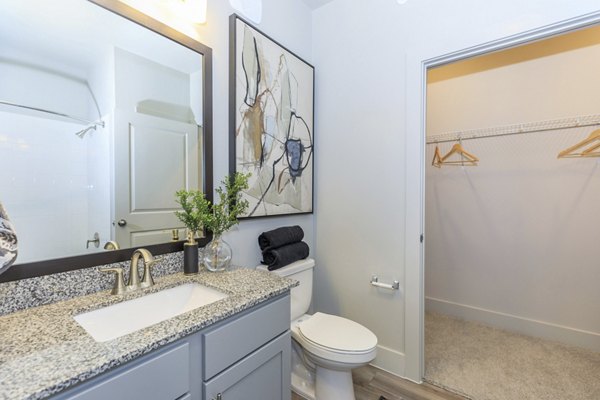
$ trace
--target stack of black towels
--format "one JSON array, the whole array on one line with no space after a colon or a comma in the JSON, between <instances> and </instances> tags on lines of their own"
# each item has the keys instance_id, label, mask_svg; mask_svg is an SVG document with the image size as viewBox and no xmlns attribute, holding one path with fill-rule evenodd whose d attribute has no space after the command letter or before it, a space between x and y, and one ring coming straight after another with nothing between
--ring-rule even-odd
<instances>
[{"instance_id":1,"label":"stack of black towels","mask_svg":"<svg viewBox=\"0 0 600 400\"><path fill-rule=\"evenodd\" d=\"M281 227L267 232L263 232L258 238L258 243L262 252L263 259L262 264L268 265L268 270L272 271L280 268L299 260L309 257L309 246L303 241L304 233L300 226L290 226L288 227Z\"/></svg>"}]
</instances>

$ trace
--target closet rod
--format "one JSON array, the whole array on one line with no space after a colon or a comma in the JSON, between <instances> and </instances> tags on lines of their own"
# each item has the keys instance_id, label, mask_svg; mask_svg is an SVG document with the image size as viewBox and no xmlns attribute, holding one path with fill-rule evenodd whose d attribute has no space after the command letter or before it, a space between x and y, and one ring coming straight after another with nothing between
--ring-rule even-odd
<instances>
[{"instance_id":1,"label":"closet rod","mask_svg":"<svg viewBox=\"0 0 600 400\"><path fill-rule=\"evenodd\" d=\"M97 126L105 127L104 121L99 120L95 121L92 121L76 117L71 116L66 114L44 109L28 106L10 102L0 100L0 105L4 105L36 111L61 117L73 120L86 125Z\"/></svg>"},{"instance_id":2,"label":"closet rod","mask_svg":"<svg viewBox=\"0 0 600 400\"><path fill-rule=\"evenodd\" d=\"M600 115L589 115L573 118L537 122L500 127L480 129L458 132L454 132L431 136L427 138L426 143L430 144L452 142L482 138L487 138L505 136L518 135L535 132L541 132L562 129L567 129L600 125Z\"/></svg>"}]
</instances>

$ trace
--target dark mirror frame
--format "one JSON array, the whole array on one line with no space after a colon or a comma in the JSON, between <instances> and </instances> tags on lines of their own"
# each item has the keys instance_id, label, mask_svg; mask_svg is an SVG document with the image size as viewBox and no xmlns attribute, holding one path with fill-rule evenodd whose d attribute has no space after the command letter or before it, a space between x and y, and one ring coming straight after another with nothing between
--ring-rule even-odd
<instances>
[{"instance_id":1,"label":"dark mirror frame","mask_svg":"<svg viewBox=\"0 0 600 400\"><path fill-rule=\"evenodd\" d=\"M212 130L213 126L212 94L213 90L212 79L212 49L197 41L162 23L117 0L88 0L89 2L104 8L173 41L202 55L203 63L203 172L204 190L208 199L213 201L213 177ZM129 260L135 248L120 250L27 263L17 264L10 268L0 276L0 283L41 276ZM179 241L154 245L144 246L155 255L183 251L183 241ZM199 240L199 246L203 248L212 238L212 233L205 233L204 237Z\"/></svg>"}]
</instances>

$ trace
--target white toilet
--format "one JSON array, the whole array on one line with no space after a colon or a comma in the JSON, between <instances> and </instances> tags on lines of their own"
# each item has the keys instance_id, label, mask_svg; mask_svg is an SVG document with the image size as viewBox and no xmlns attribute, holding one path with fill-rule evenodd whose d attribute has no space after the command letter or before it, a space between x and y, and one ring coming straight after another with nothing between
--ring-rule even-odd
<instances>
[{"instance_id":1,"label":"white toilet","mask_svg":"<svg viewBox=\"0 0 600 400\"><path fill-rule=\"evenodd\" d=\"M285 277L299 281L299 285L291 290L292 373L292 391L310 400L355 400L351 370L367 364L375 358L376 354L377 337L369 330L356 322L337 316L317 312L313 315L305 314L309 308L312 295L314 259L305 259L271 272ZM267 270L266 266L260 266L256 269Z\"/></svg>"}]
</instances>

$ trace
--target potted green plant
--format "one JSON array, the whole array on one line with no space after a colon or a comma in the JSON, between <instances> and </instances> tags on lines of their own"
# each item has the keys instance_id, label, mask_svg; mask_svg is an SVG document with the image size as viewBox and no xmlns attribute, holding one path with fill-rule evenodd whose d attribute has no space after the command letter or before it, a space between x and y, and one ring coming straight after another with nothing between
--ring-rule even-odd
<instances>
[{"instance_id":1,"label":"potted green plant","mask_svg":"<svg viewBox=\"0 0 600 400\"><path fill-rule=\"evenodd\" d=\"M193 226L203 227L208 231L212 232L213 238L206 246L201 260L209 271L222 271L228 268L232 257L232 250L228 243L222 239L222 235L238 223L238 217L246 211L249 205L248 201L242 198L242 191L248 188L248 180L251 174L236 173L224 179L216 190L218 197L218 203L210 202L203 193L194 190L190 191L177 191L178 201L183 207L182 216L177 215L188 227ZM194 222L188 226L187 219ZM196 228L197 233L201 228Z\"/></svg>"},{"instance_id":2,"label":"potted green plant","mask_svg":"<svg viewBox=\"0 0 600 400\"><path fill-rule=\"evenodd\" d=\"M176 201L181 207L183 211L176 211L175 214L180 221L187 227L187 241L184 245L184 274L193 274L198 272L198 244L195 239L198 233L202 228L202 220L199 211L196 206L204 196L200 191L194 190L180 190L176 192Z\"/></svg>"}]
</instances>

